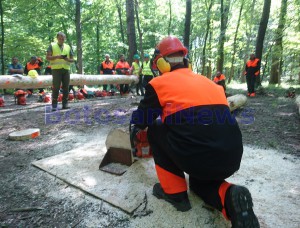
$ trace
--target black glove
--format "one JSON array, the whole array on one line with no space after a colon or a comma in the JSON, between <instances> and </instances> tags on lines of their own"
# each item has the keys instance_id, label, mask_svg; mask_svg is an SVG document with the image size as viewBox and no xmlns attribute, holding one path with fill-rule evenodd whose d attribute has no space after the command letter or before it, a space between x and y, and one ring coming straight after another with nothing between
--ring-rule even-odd
<instances>
[{"instance_id":1,"label":"black glove","mask_svg":"<svg viewBox=\"0 0 300 228\"><path fill-rule=\"evenodd\" d=\"M135 125L131 124L130 125L130 138L131 148L133 156L136 156L136 152L137 152L135 145L135 142L137 142L137 134L143 129L141 129Z\"/></svg>"}]
</instances>

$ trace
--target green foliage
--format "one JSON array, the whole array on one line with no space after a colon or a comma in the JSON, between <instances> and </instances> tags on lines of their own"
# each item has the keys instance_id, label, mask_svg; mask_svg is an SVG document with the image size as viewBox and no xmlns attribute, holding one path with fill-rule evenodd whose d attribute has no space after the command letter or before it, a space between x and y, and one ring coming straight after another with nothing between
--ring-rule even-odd
<instances>
[{"instance_id":1,"label":"green foliage","mask_svg":"<svg viewBox=\"0 0 300 228\"><path fill-rule=\"evenodd\" d=\"M17 56L24 66L32 55L41 56L44 60L48 45L55 40L56 32L61 31L66 32L68 43L72 45L76 58L77 52L75 22L75 0L43 0L37 1L12 0L3 2L4 38L4 63L9 64L12 56ZM97 67L104 59L104 54L109 53L112 59L116 62L120 53L128 54L128 48L126 26L126 0L81 0L81 19L83 62L85 74L97 74ZM189 57L193 64L193 69L198 72L202 71L202 61L204 56L206 61L205 68L215 72L218 49L221 16L220 11L220 1L212 0L192 1L191 34L190 40L191 46ZM143 42L142 47L144 53L152 54L155 46L159 40L167 35L169 28L172 34L183 40L185 9L185 0L150 0L146 1L138 0L139 6L139 16ZM242 12L242 17L237 37L237 51L234 64L235 68L234 80L239 79L243 68L245 59L248 59L248 54L254 51L258 29L263 7L263 0L256 0L253 9L252 7L254 0L236 0L231 3L228 26L225 36L224 55L224 67L223 72L227 75L231 66L233 47L233 40L237 24L238 12L242 1L244 1L244 8ZM295 80L300 70L300 48L300 3L296 0L289 0L283 39L283 52L281 58L283 62L283 80ZM271 61L273 48L274 32L278 25L278 18L280 7L280 1L272 1L272 7L267 32L265 37L262 63L262 69L269 69L266 64ZM122 41L117 4L121 7L122 20L125 37L125 42ZM210 18L210 29L208 33L205 56L202 55L207 23L207 18ZM270 70L266 70L264 80L268 80ZM212 3L211 12L207 11L210 3Z\"/></svg>"}]
</instances>

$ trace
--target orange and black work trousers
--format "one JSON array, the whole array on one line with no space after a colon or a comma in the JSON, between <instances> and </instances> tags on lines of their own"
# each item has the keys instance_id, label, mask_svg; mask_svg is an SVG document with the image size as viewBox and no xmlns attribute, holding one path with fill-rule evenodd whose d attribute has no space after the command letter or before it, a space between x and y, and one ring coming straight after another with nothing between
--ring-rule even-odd
<instances>
[{"instance_id":1,"label":"orange and black work trousers","mask_svg":"<svg viewBox=\"0 0 300 228\"><path fill-rule=\"evenodd\" d=\"M52 69L53 86L52 87L52 106L55 107L57 106L58 98L60 87L62 84L63 96L62 101L63 105L66 105L68 101L69 89L70 78L70 74L69 70L63 69Z\"/></svg>"},{"instance_id":2,"label":"orange and black work trousers","mask_svg":"<svg viewBox=\"0 0 300 228\"><path fill-rule=\"evenodd\" d=\"M144 75L143 78L142 84L144 88L146 87L149 82L153 79L153 75Z\"/></svg>"},{"instance_id":3,"label":"orange and black work trousers","mask_svg":"<svg viewBox=\"0 0 300 228\"><path fill-rule=\"evenodd\" d=\"M184 174L184 170L180 169L181 165L180 162L173 153L168 145L168 138L167 140L168 128L163 124L156 124L148 126L148 140L153 153L154 162L158 178L163 189L165 193L169 194L173 194L187 191L187 185ZM199 179L191 174L189 174L189 186L192 191L200 197L201 197L204 202L222 212L226 216L224 213L225 209L225 195L227 191L231 184L228 183L222 179L216 179L213 176L211 180L207 180L210 179L203 180Z\"/></svg>"},{"instance_id":4,"label":"orange and black work trousers","mask_svg":"<svg viewBox=\"0 0 300 228\"><path fill-rule=\"evenodd\" d=\"M248 75L247 73L246 77L246 81L247 83L248 93L252 94L250 93L255 93L255 86L256 76L253 74Z\"/></svg>"},{"instance_id":5,"label":"orange and black work trousers","mask_svg":"<svg viewBox=\"0 0 300 228\"><path fill-rule=\"evenodd\" d=\"M139 75L139 81L136 85L136 94L139 95L139 91L141 91L141 95L144 96L144 89L142 85L143 76L141 75Z\"/></svg>"}]
</instances>

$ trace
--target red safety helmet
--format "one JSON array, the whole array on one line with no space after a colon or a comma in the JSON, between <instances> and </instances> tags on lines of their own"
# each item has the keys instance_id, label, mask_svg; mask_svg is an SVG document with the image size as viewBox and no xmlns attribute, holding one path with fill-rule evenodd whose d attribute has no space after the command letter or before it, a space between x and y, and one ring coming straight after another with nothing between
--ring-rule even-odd
<instances>
[{"instance_id":1,"label":"red safety helmet","mask_svg":"<svg viewBox=\"0 0 300 228\"><path fill-rule=\"evenodd\" d=\"M62 102L63 95L64 94L60 93L57 100L58 102Z\"/></svg>"},{"instance_id":2,"label":"red safety helmet","mask_svg":"<svg viewBox=\"0 0 300 228\"><path fill-rule=\"evenodd\" d=\"M22 90L17 90L14 94L16 96L25 95L28 93Z\"/></svg>"},{"instance_id":3,"label":"red safety helmet","mask_svg":"<svg viewBox=\"0 0 300 228\"><path fill-rule=\"evenodd\" d=\"M23 96L19 96L17 99L17 104L20 105L26 105L26 98L24 94Z\"/></svg>"},{"instance_id":4,"label":"red safety helmet","mask_svg":"<svg viewBox=\"0 0 300 228\"><path fill-rule=\"evenodd\" d=\"M0 107L4 107L5 106L4 102L5 103L3 98L1 96L0 98Z\"/></svg>"},{"instance_id":5,"label":"red safety helmet","mask_svg":"<svg viewBox=\"0 0 300 228\"><path fill-rule=\"evenodd\" d=\"M68 100L71 100L69 101L74 100L74 94L73 93L69 93L68 98Z\"/></svg>"},{"instance_id":6,"label":"red safety helmet","mask_svg":"<svg viewBox=\"0 0 300 228\"><path fill-rule=\"evenodd\" d=\"M51 101L51 96L48 94L47 94L44 96L44 100L42 100L46 103L50 103Z\"/></svg>"},{"instance_id":7,"label":"red safety helmet","mask_svg":"<svg viewBox=\"0 0 300 228\"><path fill-rule=\"evenodd\" d=\"M83 100L84 98L84 96L79 90L76 95L76 98L79 100Z\"/></svg>"},{"instance_id":8,"label":"red safety helmet","mask_svg":"<svg viewBox=\"0 0 300 228\"><path fill-rule=\"evenodd\" d=\"M173 36L168 36L160 41L157 45L156 47L155 54L156 56L154 60L154 62L155 64L158 58L167 56L173 53L176 53L182 51L184 56L186 56L188 52L187 48L186 48L178 38Z\"/></svg>"}]
</instances>

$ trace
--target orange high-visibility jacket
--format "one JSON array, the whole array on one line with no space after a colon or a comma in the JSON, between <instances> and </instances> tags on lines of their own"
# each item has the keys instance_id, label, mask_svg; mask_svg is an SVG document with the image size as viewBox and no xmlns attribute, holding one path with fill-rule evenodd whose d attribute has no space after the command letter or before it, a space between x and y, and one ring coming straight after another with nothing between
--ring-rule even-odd
<instances>
[{"instance_id":1,"label":"orange high-visibility jacket","mask_svg":"<svg viewBox=\"0 0 300 228\"><path fill-rule=\"evenodd\" d=\"M218 82L226 79L225 75L223 74L221 74L220 77L215 76L213 80L215 83L219 83Z\"/></svg>"},{"instance_id":2,"label":"orange high-visibility jacket","mask_svg":"<svg viewBox=\"0 0 300 228\"><path fill-rule=\"evenodd\" d=\"M231 115L223 88L204 76L193 73L189 68L181 68L163 74L151 80L146 87L146 92L144 98L140 103L137 110L132 113L132 123L143 129L148 126L151 126L156 118L160 115L162 122L168 130L166 143L170 149L170 156L172 160L177 162L179 167L185 172L200 178L204 180L211 177L224 178L239 169L243 149L241 133L234 116Z\"/></svg>"},{"instance_id":3,"label":"orange high-visibility jacket","mask_svg":"<svg viewBox=\"0 0 300 228\"><path fill-rule=\"evenodd\" d=\"M246 72L245 74L249 76L253 75L258 76L260 72L260 59L256 58L253 60L248 60L246 64L245 70Z\"/></svg>"}]
</instances>

